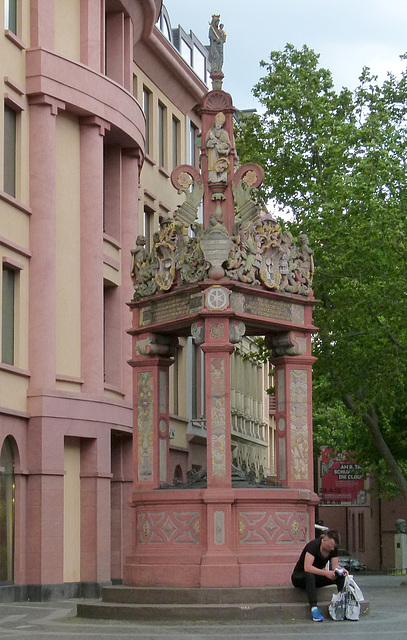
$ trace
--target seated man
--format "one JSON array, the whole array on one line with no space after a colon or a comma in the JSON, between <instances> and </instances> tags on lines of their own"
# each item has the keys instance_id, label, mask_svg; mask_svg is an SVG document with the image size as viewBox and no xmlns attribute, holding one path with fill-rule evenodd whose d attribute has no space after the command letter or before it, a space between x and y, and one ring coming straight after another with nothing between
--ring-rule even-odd
<instances>
[{"instance_id":1,"label":"seated man","mask_svg":"<svg viewBox=\"0 0 407 640\"><path fill-rule=\"evenodd\" d=\"M328 530L321 536L307 543L303 550L291 576L292 583L295 587L306 589L309 602L311 609L311 616L314 621L323 621L324 618L320 610L317 606L317 598L316 589L320 587L336 584L339 591L343 588L345 577L348 573L345 569L339 567L337 547L339 543L339 536L337 530ZM330 568L326 568L328 562L330 562Z\"/></svg>"}]
</instances>

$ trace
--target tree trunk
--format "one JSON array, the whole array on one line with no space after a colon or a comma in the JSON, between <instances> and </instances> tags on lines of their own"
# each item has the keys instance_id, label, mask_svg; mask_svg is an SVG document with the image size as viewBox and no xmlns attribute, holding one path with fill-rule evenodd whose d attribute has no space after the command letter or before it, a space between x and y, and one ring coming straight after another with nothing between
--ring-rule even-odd
<instances>
[{"instance_id":1,"label":"tree trunk","mask_svg":"<svg viewBox=\"0 0 407 640\"><path fill-rule=\"evenodd\" d=\"M383 437L379 427L379 420L376 412L373 407L361 417L368 428L376 447L389 469L392 481L395 483L403 497L407 499L407 481L402 472L398 464L387 445ZM356 405L350 394L346 394L343 398L345 406L354 414L358 413Z\"/></svg>"}]
</instances>

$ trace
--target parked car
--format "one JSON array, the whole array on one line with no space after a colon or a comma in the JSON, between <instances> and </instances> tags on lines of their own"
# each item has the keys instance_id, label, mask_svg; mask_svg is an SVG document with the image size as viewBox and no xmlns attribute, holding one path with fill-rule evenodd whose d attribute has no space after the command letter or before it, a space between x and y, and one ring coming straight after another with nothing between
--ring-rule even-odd
<instances>
[{"instance_id":1,"label":"parked car","mask_svg":"<svg viewBox=\"0 0 407 640\"><path fill-rule=\"evenodd\" d=\"M366 565L362 563L348 551L344 549L338 549L338 559L339 565L348 570L351 574L358 571L366 570Z\"/></svg>"}]
</instances>

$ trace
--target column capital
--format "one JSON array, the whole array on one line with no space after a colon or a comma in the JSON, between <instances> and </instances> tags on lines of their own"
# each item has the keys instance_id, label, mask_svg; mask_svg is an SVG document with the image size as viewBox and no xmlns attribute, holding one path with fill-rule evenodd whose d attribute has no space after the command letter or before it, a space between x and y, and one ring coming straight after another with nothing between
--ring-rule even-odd
<instances>
[{"instance_id":1,"label":"column capital","mask_svg":"<svg viewBox=\"0 0 407 640\"><path fill-rule=\"evenodd\" d=\"M80 126L89 127L99 127L99 135L104 136L107 130L108 132L111 126L110 123L101 118L97 116L84 116L79 119Z\"/></svg>"},{"instance_id":2,"label":"column capital","mask_svg":"<svg viewBox=\"0 0 407 640\"><path fill-rule=\"evenodd\" d=\"M30 105L49 106L51 115L57 115L59 110L65 110L66 106L64 102L45 93L42 93L31 96L29 96L28 100Z\"/></svg>"},{"instance_id":3,"label":"column capital","mask_svg":"<svg viewBox=\"0 0 407 640\"><path fill-rule=\"evenodd\" d=\"M270 361L273 365L275 367L287 365L296 366L312 366L317 360L317 358L313 356L301 355L285 355L283 356L279 356L271 359Z\"/></svg>"},{"instance_id":4,"label":"column capital","mask_svg":"<svg viewBox=\"0 0 407 640\"><path fill-rule=\"evenodd\" d=\"M152 357L172 357L176 354L176 350L178 345L178 337L171 335L167 335L156 333L150 333L146 334L142 334L137 337L135 350L137 355Z\"/></svg>"},{"instance_id":5,"label":"column capital","mask_svg":"<svg viewBox=\"0 0 407 640\"><path fill-rule=\"evenodd\" d=\"M206 342L200 345L203 352L208 353L228 353L230 354L234 352L234 348L233 344L220 344L208 343Z\"/></svg>"},{"instance_id":6,"label":"column capital","mask_svg":"<svg viewBox=\"0 0 407 640\"><path fill-rule=\"evenodd\" d=\"M145 156L141 148L139 147L129 147L122 149L122 156L128 158L133 159L137 161L139 174L139 176L143 165Z\"/></svg>"}]
</instances>

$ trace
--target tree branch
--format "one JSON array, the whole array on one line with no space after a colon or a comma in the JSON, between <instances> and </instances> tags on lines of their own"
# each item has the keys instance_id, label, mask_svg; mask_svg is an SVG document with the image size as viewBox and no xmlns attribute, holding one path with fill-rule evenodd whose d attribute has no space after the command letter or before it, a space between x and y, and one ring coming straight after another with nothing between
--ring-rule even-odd
<instances>
[{"instance_id":1,"label":"tree branch","mask_svg":"<svg viewBox=\"0 0 407 640\"><path fill-rule=\"evenodd\" d=\"M405 351L407 350L407 346L399 342L390 332L386 327L384 323L382 322L378 316L376 316L376 320L380 326L384 329L385 329L385 333L388 339L392 342L399 348Z\"/></svg>"},{"instance_id":2,"label":"tree branch","mask_svg":"<svg viewBox=\"0 0 407 640\"><path fill-rule=\"evenodd\" d=\"M398 488L403 497L407 498L407 481L402 472L393 455L387 445L380 430L378 417L374 407L362 415L363 421L368 428L377 449L384 460L390 472L391 478ZM355 415L359 413L355 402L350 394L345 394L343 400L346 407Z\"/></svg>"}]
</instances>

